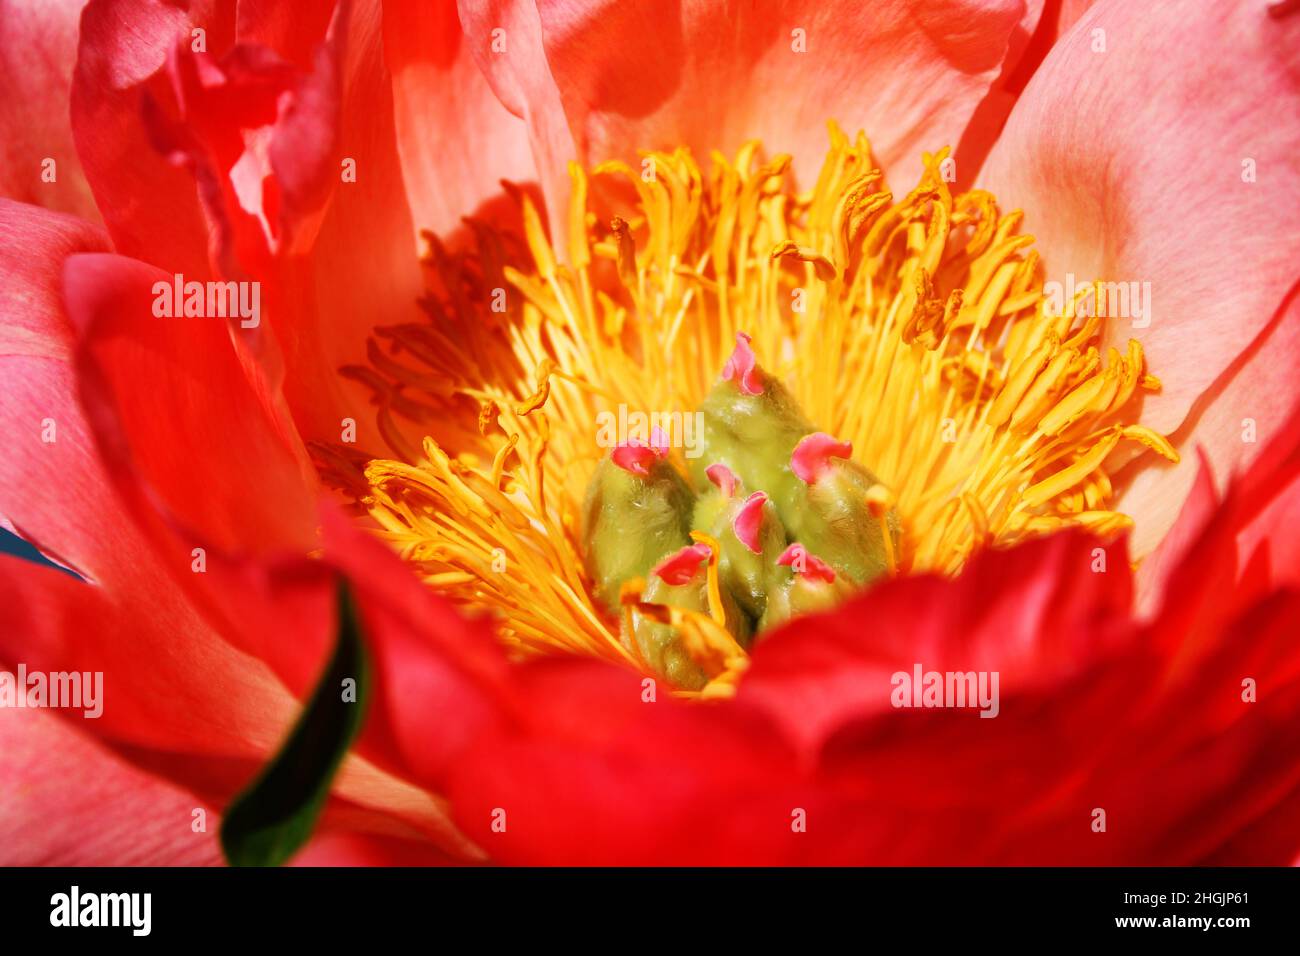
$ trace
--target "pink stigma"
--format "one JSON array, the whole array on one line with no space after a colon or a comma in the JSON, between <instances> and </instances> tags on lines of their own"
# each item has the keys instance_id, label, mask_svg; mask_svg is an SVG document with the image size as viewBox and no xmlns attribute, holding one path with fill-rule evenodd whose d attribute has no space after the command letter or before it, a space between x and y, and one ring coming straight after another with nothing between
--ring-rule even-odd
<instances>
[{"instance_id":1,"label":"pink stigma","mask_svg":"<svg viewBox=\"0 0 1300 956\"><path fill-rule=\"evenodd\" d=\"M794 449L791 460L791 467L796 476L808 484L814 484L830 467L830 458L850 458L852 453L852 445L848 442L841 442L823 432L815 432L802 439Z\"/></svg>"},{"instance_id":2,"label":"pink stigma","mask_svg":"<svg viewBox=\"0 0 1300 956\"><path fill-rule=\"evenodd\" d=\"M709 480L720 489L724 498L732 498L738 481L736 474L724 464L716 463L707 468L705 472Z\"/></svg>"},{"instance_id":3,"label":"pink stigma","mask_svg":"<svg viewBox=\"0 0 1300 956\"><path fill-rule=\"evenodd\" d=\"M807 577L819 579L827 583L833 583L835 579L835 571L817 556L808 553L804 547L797 543L793 543L777 558L777 565L790 566L798 573Z\"/></svg>"},{"instance_id":4,"label":"pink stigma","mask_svg":"<svg viewBox=\"0 0 1300 956\"><path fill-rule=\"evenodd\" d=\"M667 453L666 447L662 449L650 446L635 438L630 438L628 442L619 445L611 453L611 458L615 465L632 474L644 477L648 476L651 468L656 461L665 457Z\"/></svg>"},{"instance_id":5,"label":"pink stigma","mask_svg":"<svg viewBox=\"0 0 1300 956\"><path fill-rule=\"evenodd\" d=\"M756 554L761 553L761 547L758 538L762 520L762 509L768 498L766 492L756 491L748 497L733 519L732 528L737 538L752 552Z\"/></svg>"},{"instance_id":6,"label":"pink stigma","mask_svg":"<svg viewBox=\"0 0 1300 956\"><path fill-rule=\"evenodd\" d=\"M723 368L722 378L729 381L736 377L738 386L742 392L751 395L758 395L764 391L757 373L755 356L750 345L751 338L747 333L738 332L736 336L736 346Z\"/></svg>"},{"instance_id":7,"label":"pink stigma","mask_svg":"<svg viewBox=\"0 0 1300 956\"><path fill-rule=\"evenodd\" d=\"M652 573L658 576L666 583L672 586L680 586L688 584L698 575L700 563L709 558L711 551L706 544L696 543L682 548L662 560L652 569Z\"/></svg>"}]
</instances>

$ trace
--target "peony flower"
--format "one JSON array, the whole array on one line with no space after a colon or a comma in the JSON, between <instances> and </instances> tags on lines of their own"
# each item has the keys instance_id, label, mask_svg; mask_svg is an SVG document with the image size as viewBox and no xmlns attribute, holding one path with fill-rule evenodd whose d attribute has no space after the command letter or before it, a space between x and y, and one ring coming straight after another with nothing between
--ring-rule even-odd
<instances>
[{"instance_id":1,"label":"peony flower","mask_svg":"<svg viewBox=\"0 0 1300 956\"><path fill-rule=\"evenodd\" d=\"M1279 211L1294 205L1297 128L1277 121L1295 101L1297 18L1263 4L966 2L753 4L568 2L260 4L93 0L21 7L6 18L5 196L0 202L5 455L0 518L46 561L0 557L0 672L103 674L102 716L17 702L1 708L0 845L10 863L683 863L1284 863L1300 850L1299 561L1287 521L1300 505L1295 229Z\"/></svg>"}]
</instances>

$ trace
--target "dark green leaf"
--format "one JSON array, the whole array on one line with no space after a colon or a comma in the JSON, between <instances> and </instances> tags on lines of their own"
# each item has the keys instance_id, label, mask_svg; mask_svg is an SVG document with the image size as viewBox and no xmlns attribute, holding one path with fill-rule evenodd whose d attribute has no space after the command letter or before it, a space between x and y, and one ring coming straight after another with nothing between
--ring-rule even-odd
<instances>
[{"instance_id":1,"label":"dark green leaf","mask_svg":"<svg viewBox=\"0 0 1300 956\"><path fill-rule=\"evenodd\" d=\"M283 864L307 841L325 803L335 772L359 731L368 701L369 673L360 629L348 586L341 580L338 589L337 640L333 656L306 706L285 743L250 786L231 803L221 826L221 843L228 863L238 866L271 866ZM355 679L355 702L344 702L344 680Z\"/></svg>"}]
</instances>

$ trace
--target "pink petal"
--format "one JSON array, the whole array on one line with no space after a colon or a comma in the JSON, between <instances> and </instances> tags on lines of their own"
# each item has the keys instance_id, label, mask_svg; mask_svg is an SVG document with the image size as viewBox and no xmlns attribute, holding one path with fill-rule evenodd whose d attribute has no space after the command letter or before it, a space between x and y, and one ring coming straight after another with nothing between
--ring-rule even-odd
<instances>
[{"instance_id":1,"label":"pink petal","mask_svg":"<svg viewBox=\"0 0 1300 956\"><path fill-rule=\"evenodd\" d=\"M955 149L957 183L960 189L969 188L1005 125L1007 117L1032 77L1055 44L1096 0L1045 0L1041 3L1029 4L1020 29L1013 33L1001 75L980 104Z\"/></svg>"},{"instance_id":2,"label":"pink petal","mask_svg":"<svg viewBox=\"0 0 1300 956\"><path fill-rule=\"evenodd\" d=\"M99 217L74 146L68 115L72 72L77 50L78 22L85 0L6 0L0 7L0 74L6 78L6 93L0 105L0 195L74 214L98 223ZM53 160L54 182L46 182L45 160Z\"/></svg>"},{"instance_id":3,"label":"pink petal","mask_svg":"<svg viewBox=\"0 0 1300 956\"><path fill-rule=\"evenodd\" d=\"M454 4L405 0L383 4L385 62L391 72L402 174L416 225L446 236L462 227L461 216L513 217L513 204L506 202L500 181L531 182L537 177L525 123L502 106L477 65L470 41L462 32Z\"/></svg>"},{"instance_id":4,"label":"pink petal","mask_svg":"<svg viewBox=\"0 0 1300 956\"><path fill-rule=\"evenodd\" d=\"M1259 335L1201 397L1191 417L1173 437L1184 454L1177 466L1159 461L1147 469L1145 458L1128 467L1137 473L1122 491L1116 507L1139 519L1132 535L1134 554L1140 557L1155 549L1178 518L1182 504L1193 486L1201 454L1221 482L1246 470L1273 440L1285 435L1286 422L1297 398L1295 370L1300 364L1300 285Z\"/></svg>"},{"instance_id":5,"label":"pink petal","mask_svg":"<svg viewBox=\"0 0 1300 956\"><path fill-rule=\"evenodd\" d=\"M258 490L270 491L286 461L257 423L263 414L220 322L155 319L135 284L144 267L112 256L80 256L63 268L69 252L101 242L96 230L67 217L0 200L0 221L21 243L22 255L0 249L0 273L8 305L0 335L8 387L0 400L5 433L14 437L0 512L19 532L81 571L87 582L10 557L0 558L0 660L43 670L102 670L107 704L100 720L84 720L84 729L133 747L133 760L221 803L243 786L282 738L298 707L285 686L301 698L315 683L333 631L334 573L326 562L279 557L250 562L249 550L294 547L296 531L280 538L274 521L256 514ZM387 548L350 524L336 552L346 557L381 682L360 751L385 765L385 772L354 756L341 770L335 789L351 802L397 818L460 860L476 856L434 799L393 777L435 773L437 754L456 746L455 735L429 736L426 710L409 704L410 695L456 707L455 725L468 734L475 726L473 697L453 694L446 674L475 670L475 639L499 668L505 664L491 634L472 629L417 581ZM98 436L83 418L68 365L70 346L56 281L62 271L69 273L71 301L86 332ZM225 461L254 511L251 524L235 513L220 528L207 523L195 538L189 507L220 521L220 488ZM140 420L115 418L133 388L145 382L173 397ZM161 442L145 437L165 408L192 415ZM159 465L171 467L176 454L192 480L172 497L157 493L171 484ZM310 529L317 521L311 488L302 485L281 508L310 507ZM206 441L195 422L217 425L229 413L240 427ZM455 653L430 658L437 642L413 634L432 625ZM191 549L199 539L208 545L205 573L193 572ZM56 441L41 441L44 416L56 422ZM373 566L384 593L362 571ZM424 603L406 614L412 591ZM207 394L219 403L207 409L199 399Z\"/></svg>"},{"instance_id":6,"label":"pink petal","mask_svg":"<svg viewBox=\"0 0 1300 956\"><path fill-rule=\"evenodd\" d=\"M1146 399L1141 419L1159 432L1173 432L1189 463L1198 444L1206 447L1212 461L1232 464L1245 456L1229 425L1253 414L1263 423L1298 395L1293 375L1273 397L1253 388L1248 374L1234 390L1227 386L1241 355L1249 355L1259 334L1282 311L1296 281L1300 234L1280 211L1300 206L1300 178L1295 175L1300 125L1277 122L1300 106L1300 18L1270 18L1263 4L1166 3L1150 10L1116 0L1104 0L1090 9L1051 52L1013 112L981 178L1007 208L1024 208L1026 229L1038 237L1049 280L1064 283L1069 272L1081 280L1150 283L1149 328L1125 318L1109 324L1112 345L1137 337L1164 389ZM1144 554L1168 525L1193 477L1195 464L1183 464L1176 480L1157 488L1123 503L1138 522L1137 554ZM1264 348L1251 374L1294 360L1290 335L1274 333L1287 343ZM1208 426L1217 404L1226 405L1219 427ZM1147 514L1162 499L1167 502L1163 516ZM1175 142L1196 142L1195 150L1169 148ZM1092 52L1104 35L1106 53Z\"/></svg>"},{"instance_id":7,"label":"pink petal","mask_svg":"<svg viewBox=\"0 0 1300 956\"><path fill-rule=\"evenodd\" d=\"M611 157L634 158L634 149L689 146L699 158L716 148L732 155L744 141L760 137L771 152L793 152L798 182L810 187L824 158L827 118L837 118L850 134L864 128L892 179L910 185L920 170L920 153L956 142L1003 66L1013 34L1032 32L1042 4L1005 0L963 0L865 5L849 2L755 3L743 8L693 0L674 6L670 14L653 2L581 3L557 0L517 0L488 8L462 1L462 19L501 100L530 123L534 139L562 149L569 130L579 158L593 162ZM488 46L493 27L507 28L514 53L494 61ZM796 30L802 30L804 53L796 52Z\"/></svg>"},{"instance_id":8,"label":"pink petal","mask_svg":"<svg viewBox=\"0 0 1300 956\"><path fill-rule=\"evenodd\" d=\"M102 228L79 218L0 198L0 233L6 241L0 245L0 357L24 355L66 359L70 353L71 330L61 308L62 262L73 252L109 250L109 240Z\"/></svg>"},{"instance_id":9,"label":"pink petal","mask_svg":"<svg viewBox=\"0 0 1300 956\"><path fill-rule=\"evenodd\" d=\"M367 834L350 831L321 831L317 833L306 847L288 864L295 867L404 867L449 865L464 862L439 851L430 843L385 835Z\"/></svg>"},{"instance_id":10,"label":"pink petal","mask_svg":"<svg viewBox=\"0 0 1300 956\"><path fill-rule=\"evenodd\" d=\"M217 839L219 820L215 810L182 789L139 770L50 710L7 710L0 715L0 753L4 753L4 773L0 775L0 864L7 866L52 866L213 865L222 860ZM206 832L193 832L196 808L205 814Z\"/></svg>"},{"instance_id":11,"label":"pink petal","mask_svg":"<svg viewBox=\"0 0 1300 956\"><path fill-rule=\"evenodd\" d=\"M29 671L97 671L103 674L104 711L98 719L72 717L84 731L127 744L170 752L175 755L200 754L261 761L270 752L292 720L296 704L266 666L223 642L185 598L157 557L129 536L122 540L121 567L113 568L102 582L87 583L61 572L7 556L0 557L0 661L26 664Z\"/></svg>"},{"instance_id":12,"label":"pink petal","mask_svg":"<svg viewBox=\"0 0 1300 956\"><path fill-rule=\"evenodd\" d=\"M483 618L471 620L420 581L387 545L336 509L328 509L323 518L326 548L330 561L346 575L355 591L372 658L378 694L369 712L361 743L373 751L380 763L427 787L441 792L454 762L481 732L518 717L509 666L491 623ZM456 845L448 834L447 845Z\"/></svg>"},{"instance_id":13,"label":"pink petal","mask_svg":"<svg viewBox=\"0 0 1300 956\"><path fill-rule=\"evenodd\" d=\"M183 751L193 740L225 752L271 741L261 722L290 703L266 670L219 640L174 582L202 577L191 572L189 546L160 556L118 497L77 397L78 386L70 365L69 323L63 312L59 278L69 252L103 243L98 230L67 217L0 200L0 224L16 245L0 247L1 357L6 388L0 396L0 422L12 445L0 462L0 513L28 540L78 571L88 582L9 558L0 581L0 658L49 669L90 667L102 671L115 702L95 725L99 732ZM235 699L243 710L229 713ZM154 400L150 416L163 406Z\"/></svg>"},{"instance_id":14,"label":"pink petal","mask_svg":"<svg viewBox=\"0 0 1300 956\"><path fill-rule=\"evenodd\" d=\"M574 141L543 45L543 24L537 8L528 0L508 0L490 4L458 0L458 15L465 34L463 42L486 79L493 93L511 114L526 122L531 153L548 210L552 211L551 238L562 245L567 229L566 205L570 190L566 163L577 156Z\"/></svg>"},{"instance_id":15,"label":"pink petal","mask_svg":"<svg viewBox=\"0 0 1300 956\"><path fill-rule=\"evenodd\" d=\"M1300 404L1289 416L1270 423L1274 436L1264 445L1249 468L1224 475L1201 448L1196 482L1171 530L1138 569L1137 577L1143 609L1150 612L1162 602L1188 603L1179 593L1188 586L1173 579L1179 569L1196 563L1198 550L1229 551L1236 560L1232 576L1208 589L1224 591L1243 602L1269 589L1300 585L1300 547L1292 530L1300 516ZM1216 524L1224 526L1214 537Z\"/></svg>"}]
</instances>

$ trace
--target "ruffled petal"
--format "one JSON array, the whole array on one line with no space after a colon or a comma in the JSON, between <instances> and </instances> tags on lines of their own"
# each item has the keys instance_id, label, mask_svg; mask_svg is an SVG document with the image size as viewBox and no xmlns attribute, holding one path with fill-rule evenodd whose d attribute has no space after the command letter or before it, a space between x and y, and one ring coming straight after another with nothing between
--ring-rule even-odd
<instances>
[{"instance_id":1,"label":"ruffled petal","mask_svg":"<svg viewBox=\"0 0 1300 956\"><path fill-rule=\"evenodd\" d=\"M124 493L139 495L143 489L198 546L212 545L227 551L310 546L315 529L314 476L298 438L273 398L255 392L233 346L227 321L203 316L159 315L160 303L184 304L174 293L175 278L118 255L77 255L65 267L68 310L80 333L80 385L105 457Z\"/></svg>"},{"instance_id":2,"label":"ruffled petal","mask_svg":"<svg viewBox=\"0 0 1300 956\"><path fill-rule=\"evenodd\" d=\"M143 121L144 95L168 96L166 77L162 73L169 48L190 38L191 25L183 8L160 0L98 0L84 9L70 101L71 124L78 154L98 207L116 249L121 253L202 278L208 271L207 229L191 174L170 164L154 146ZM205 42L214 43L221 37L218 18L195 25L210 30Z\"/></svg>"},{"instance_id":3,"label":"ruffled petal","mask_svg":"<svg viewBox=\"0 0 1300 956\"><path fill-rule=\"evenodd\" d=\"M1285 802L1300 783L1300 654L1287 634L1300 623L1300 597L1283 591L1243 605L1225 598L1236 561L1224 550L1186 562L1207 604L1170 610L1149 628L1132 618L1130 573L1124 550L1072 532L975 557L957 579L915 578L889 581L827 615L800 619L760 643L734 701L691 704L647 693L653 683L591 663L547 660L522 669L516 683L520 714L486 730L455 764L451 790L457 821L495 860L520 863L625 864L757 863L916 864L1283 863L1295 859L1300 811ZM992 705L902 708L893 700L899 671L910 677L918 665L925 671L983 674ZM1269 687L1269 698L1247 703L1241 693L1246 675Z\"/></svg>"},{"instance_id":4,"label":"ruffled petal","mask_svg":"<svg viewBox=\"0 0 1300 956\"><path fill-rule=\"evenodd\" d=\"M412 0L384 4L383 19L385 60L391 70L398 145L409 204L417 225L446 237L462 228L463 217L518 219L499 182L503 179L523 183L537 180L526 124L499 102L477 65L452 4L430 4Z\"/></svg>"},{"instance_id":5,"label":"ruffled petal","mask_svg":"<svg viewBox=\"0 0 1300 956\"><path fill-rule=\"evenodd\" d=\"M1141 420L1161 433L1172 433L1189 463L1203 445L1213 461L1233 466L1246 460L1239 435L1241 419L1255 413L1261 422L1283 417L1297 394L1294 377L1254 390L1248 375L1229 388L1242 356L1259 351L1258 368L1293 363L1293 336L1282 330L1280 343L1257 350L1256 339L1284 309L1300 274L1300 227L1277 211L1300 204L1300 126L1276 121L1300 107L1300 18L1270 16L1263 5L1171 2L1152 9L1106 0L1093 6L1055 46L1017 104L981 178L1005 205L1024 208L1027 229L1038 237L1048 279L1068 288L1069 280L1123 283L1130 302L1126 306L1118 285L1106 291L1110 342L1122 348L1131 336L1142 341L1151 372L1163 382L1162 392L1145 399ZM1194 475L1195 463L1179 466L1176 481L1147 476L1121 504L1139 523L1134 553L1145 555L1169 526Z\"/></svg>"},{"instance_id":6,"label":"ruffled petal","mask_svg":"<svg viewBox=\"0 0 1300 956\"><path fill-rule=\"evenodd\" d=\"M1151 556L1142 563L1137 574L1141 604L1148 611L1162 602L1187 604L1191 597L1184 593L1191 585L1177 576L1196 566L1196 552L1224 552L1232 556L1231 575L1212 583L1240 604L1258 598L1272 589L1300 586L1300 549L1293 531L1300 516L1300 404L1287 416L1269 422L1273 436L1247 470L1224 474L1203 450L1199 458L1197 478L1174 525Z\"/></svg>"},{"instance_id":7,"label":"ruffled petal","mask_svg":"<svg viewBox=\"0 0 1300 956\"><path fill-rule=\"evenodd\" d=\"M155 0L106 0L87 10L73 95L73 118L79 148L117 250L190 279L260 280L270 335L257 351L273 385L282 387L299 427L309 438L337 442L345 418L365 422L369 397L362 385L337 375L339 368L364 356L366 338L377 322L409 313L422 288L397 152L390 81L384 61L378 0L315 6L307 15L284 1L241 4L236 18L223 8L185 10ZM376 447L378 435L359 435L357 439ZM199 50L194 31L206 31ZM360 249L367 267L356 268Z\"/></svg>"},{"instance_id":8,"label":"ruffled petal","mask_svg":"<svg viewBox=\"0 0 1300 956\"><path fill-rule=\"evenodd\" d=\"M504 0L487 4L458 0L458 13L468 49L494 93L507 110L526 124L533 161L547 207L552 213L552 240L561 242L569 189L566 163L579 155L544 48L543 23L536 6L528 0Z\"/></svg>"},{"instance_id":9,"label":"ruffled petal","mask_svg":"<svg viewBox=\"0 0 1300 956\"><path fill-rule=\"evenodd\" d=\"M922 151L957 144L977 107L1001 71L1014 39L1031 34L1043 5L1015 0L955 0L943 3L759 3L746 9L693 0L678 3L628 2L575 3L570 0L521 1L487 6L461 2L461 17L480 62L505 104L530 122L540 169L563 153L566 132L579 158L587 162L631 157L636 149L671 149L684 144L702 158L715 148L732 155L745 141L760 137L770 151L793 153L798 181L811 186L822 160L826 120L834 118L849 130L865 129L892 180L909 184L920 173ZM494 30L504 31L505 51L493 54ZM556 117L557 94L564 121Z\"/></svg>"},{"instance_id":10,"label":"ruffled petal","mask_svg":"<svg viewBox=\"0 0 1300 956\"><path fill-rule=\"evenodd\" d=\"M1192 486L1200 455L1220 481L1242 473L1271 441L1284 436L1288 416L1296 401L1295 369L1300 366L1300 284L1267 326L1193 406L1188 418L1172 437L1185 453L1177 465L1140 459L1128 466L1133 478L1127 483L1121 473L1118 483L1126 484L1117 504L1118 509L1140 519L1132 536L1136 555L1144 555L1163 545ZM1188 454L1194 448L1199 455Z\"/></svg>"}]
</instances>

